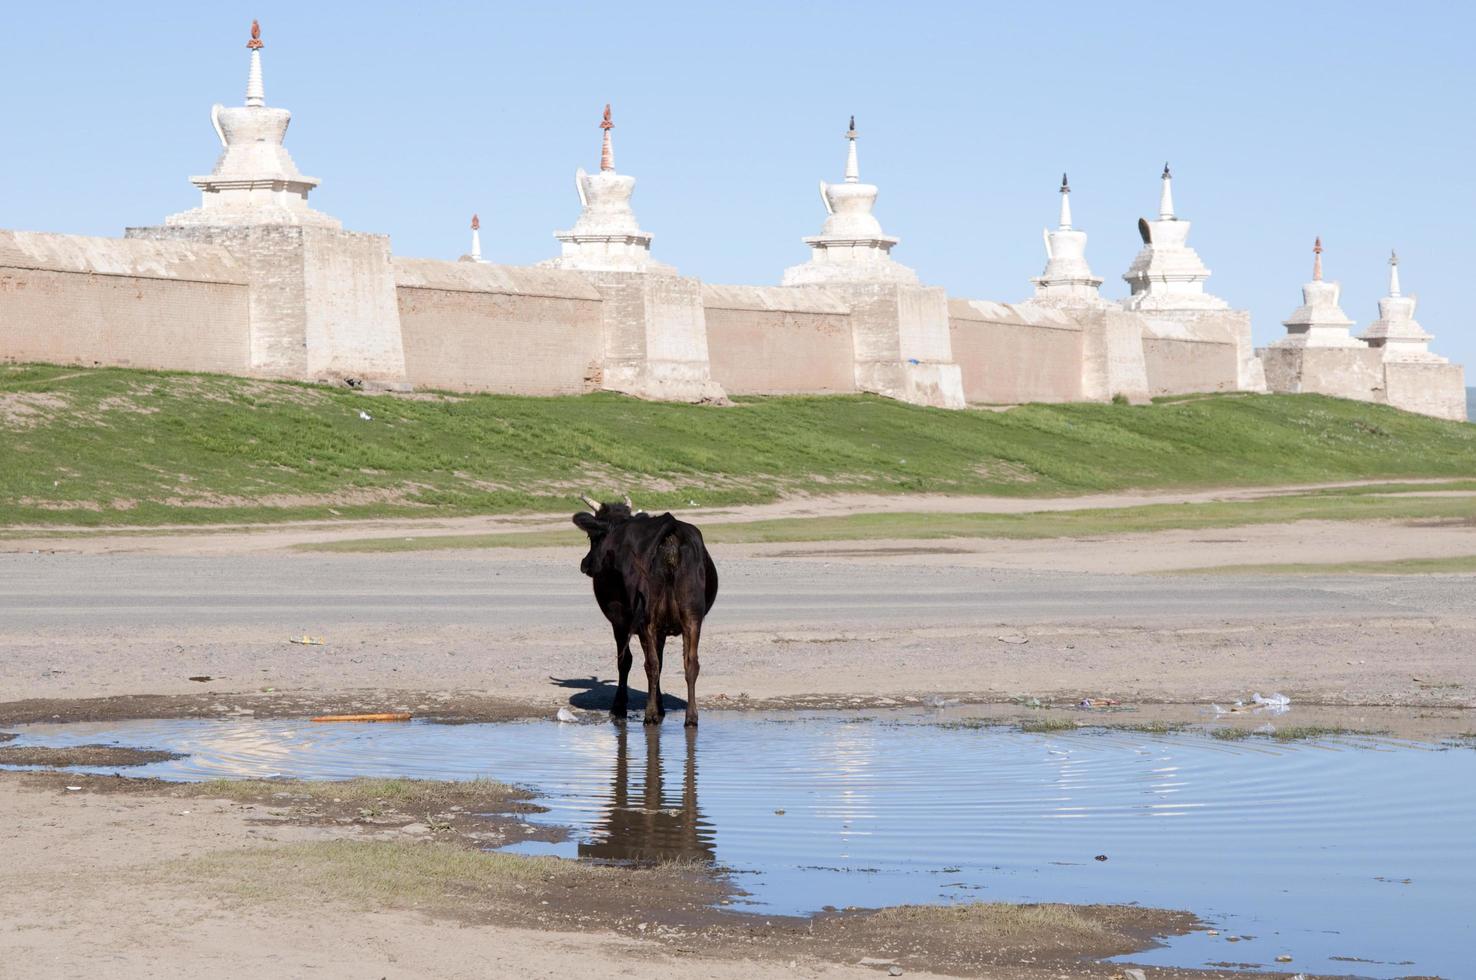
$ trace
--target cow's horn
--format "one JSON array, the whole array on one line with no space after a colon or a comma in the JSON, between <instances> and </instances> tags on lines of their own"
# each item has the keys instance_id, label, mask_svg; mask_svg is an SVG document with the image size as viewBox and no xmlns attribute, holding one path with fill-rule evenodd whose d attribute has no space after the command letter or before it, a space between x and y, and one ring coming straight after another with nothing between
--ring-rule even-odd
<instances>
[{"instance_id":1,"label":"cow's horn","mask_svg":"<svg viewBox=\"0 0 1476 980\"><path fill-rule=\"evenodd\" d=\"M587 496L581 494L580 499L589 507L592 512L597 513L600 505Z\"/></svg>"},{"instance_id":2,"label":"cow's horn","mask_svg":"<svg viewBox=\"0 0 1476 980\"><path fill-rule=\"evenodd\" d=\"M626 506L633 511L634 510L634 506L630 497L628 494L625 494L623 499Z\"/></svg>"}]
</instances>

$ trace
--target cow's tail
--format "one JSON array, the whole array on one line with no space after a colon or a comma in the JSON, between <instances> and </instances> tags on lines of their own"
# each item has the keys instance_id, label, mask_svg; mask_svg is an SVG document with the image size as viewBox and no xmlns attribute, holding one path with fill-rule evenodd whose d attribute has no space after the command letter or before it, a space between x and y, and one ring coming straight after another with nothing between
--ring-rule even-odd
<instances>
[{"instance_id":1,"label":"cow's tail","mask_svg":"<svg viewBox=\"0 0 1476 980\"><path fill-rule=\"evenodd\" d=\"M682 564L682 550L680 537L675 533L670 533L659 543L657 554L658 565L668 579L673 577Z\"/></svg>"},{"instance_id":2,"label":"cow's tail","mask_svg":"<svg viewBox=\"0 0 1476 980\"><path fill-rule=\"evenodd\" d=\"M707 552L700 533L690 527L668 533L658 544L656 554L657 566L667 581L674 584L680 581L695 586L704 600L704 610L711 607L716 591L716 570Z\"/></svg>"}]
</instances>

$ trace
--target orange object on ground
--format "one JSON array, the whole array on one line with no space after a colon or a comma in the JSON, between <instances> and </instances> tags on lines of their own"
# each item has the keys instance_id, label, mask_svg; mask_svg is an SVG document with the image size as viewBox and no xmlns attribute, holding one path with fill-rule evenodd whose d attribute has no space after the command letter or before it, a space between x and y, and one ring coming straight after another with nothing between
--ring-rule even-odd
<instances>
[{"instance_id":1,"label":"orange object on ground","mask_svg":"<svg viewBox=\"0 0 1476 980\"><path fill-rule=\"evenodd\" d=\"M410 721L413 716L409 713L367 713L361 714L326 715L311 718L311 722L393 722Z\"/></svg>"}]
</instances>

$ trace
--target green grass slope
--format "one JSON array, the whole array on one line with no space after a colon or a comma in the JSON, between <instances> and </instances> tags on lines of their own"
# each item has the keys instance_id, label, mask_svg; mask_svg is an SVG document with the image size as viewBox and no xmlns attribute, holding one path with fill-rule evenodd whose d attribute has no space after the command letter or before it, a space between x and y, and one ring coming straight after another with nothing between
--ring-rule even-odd
<instances>
[{"instance_id":1,"label":"green grass slope","mask_svg":"<svg viewBox=\"0 0 1476 980\"><path fill-rule=\"evenodd\" d=\"M1278 484L1356 479L1476 475L1476 425L1438 421L1377 406L1312 396L1213 396L1146 405L1027 405L1005 412L931 410L871 397L748 398L731 407L656 404L608 394L561 398L426 394L392 397L324 387L206 375L20 365L0 367L0 522L87 525L279 520L331 516L567 510L575 493L632 493L645 507L756 502L795 492L949 493L1042 496L1118 489Z\"/></svg>"}]
</instances>

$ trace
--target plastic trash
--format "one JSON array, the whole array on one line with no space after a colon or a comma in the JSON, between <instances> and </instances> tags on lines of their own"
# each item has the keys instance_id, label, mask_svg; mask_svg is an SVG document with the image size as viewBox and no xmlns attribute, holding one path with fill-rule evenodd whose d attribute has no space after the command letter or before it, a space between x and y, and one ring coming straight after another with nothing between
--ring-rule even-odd
<instances>
[{"instance_id":1,"label":"plastic trash","mask_svg":"<svg viewBox=\"0 0 1476 980\"><path fill-rule=\"evenodd\" d=\"M556 715L557 721L561 723L577 723L578 717L567 707L560 707Z\"/></svg>"},{"instance_id":2,"label":"plastic trash","mask_svg":"<svg viewBox=\"0 0 1476 980\"><path fill-rule=\"evenodd\" d=\"M1255 710L1275 715L1283 714L1288 711L1291 703L1289 698L1279 693L1274 693L1270 696L1264 698L1257 692L1252 695L1252 700Z\"/></svg>"},{"instance_id":3,"label":"plastic trash","mask_svg":"<svg viewBox=\"0 0 1476 980\"><path fill-rule=\"evenodd\" d=\"M360 410L358 414L360 419L364 421L372 421L373 419L372 415L366 411Z\"/></svg>"},{"instance_id":4,"label":"plastic trash","mask_svg":"<svg viewBox=\"0 0 1476 980\"><path fill-rule=\"evenodd\" d=\"M301 645L325 645L325 640L320 637L316 637L304 634L303 636L289 638L290 643Z\"/></svg>"},{"instance_id":5,"label":"plastic trash","mask_svg":"<svg viewBox=\"0 0 1476 980\"><path fill-rule=\"evenodd\" d=\"M1291 703L1289 698L1279 693L1274 693L1268 697L1264 697L1257 692L1252 695L1250 704L1237 700L1228 708L1218 704L1212 704L1211 708L1216 716L1228 714L1251 712L1278 715L1288 711Z\"/></svg>"}]
</instances>

